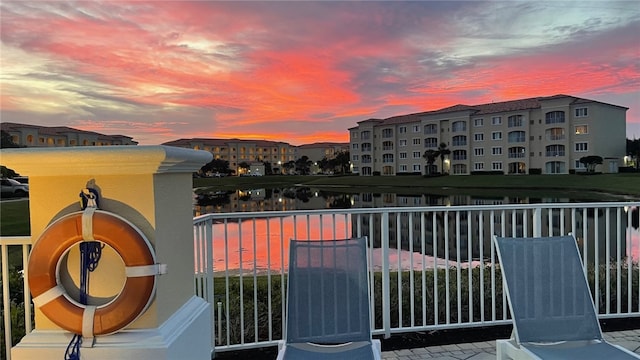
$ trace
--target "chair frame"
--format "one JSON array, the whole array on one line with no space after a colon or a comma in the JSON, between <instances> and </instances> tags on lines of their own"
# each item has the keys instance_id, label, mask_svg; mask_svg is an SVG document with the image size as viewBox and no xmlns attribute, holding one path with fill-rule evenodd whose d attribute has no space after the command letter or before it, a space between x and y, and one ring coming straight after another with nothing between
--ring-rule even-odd
<instances>
[{"instance_id":1,"label":"chair frame","mask_svg":"<svg viewBox=\"0 0 640 360\"><path fill-rule=\"evenodd\" d=\"M379 339L373 339L371 333L371 300L369 257L367 253L368 247L368 238L364 235L363 237L340 240L299 240L291 239L289 265L289 271L290 273L293 265L293 247L294 242L302 243L303 242L336 242L354 240L364 242L364 246L366 262L367 304L369 305L367 308L369 328L369 337L368 341L349 341L342 343L336 343L326 344L310 342L290 342L288 337L289 315L289 303L291 287L290 285L291 279L290 275L287 279L287 299L285 324L284 333L284 339L278 342L278 353L277 360L281 360L285 359L287 348L293 348L317 355L324 354L328 355L333 354L338 355L345 352L363 347L371 347L372 356L372 360L381 360L381 343Z\"/></svg>"},{"instance_id":2,"label":"chair frame","mask_svg":"<svg viewBox=\"0 0 640 360\"><path fill-rule=\"evenodd\" d=\"M542 359L538 355L531 351L528 347L539 346L544 346L548 350L552 350L562 348L575 348L606 345L620 351L620 355L625 355L625 358L635 358L640 359L640 356L618 345L612 344L603 339L602 332L597 316L597 310L590 296L591 307L586 307L591 309L596 320L599 338L588 340L572 340L560 339L556 342L533 343L529 342L521 342L518 330L518 325L516 318L513 314L513 307L512 296L503 270L503 288L505 289L510 310L512 314L513 324L513 329L509 339L500 339L496 340L496 358L499 360L507 358L512 359ZM499 237L494 235L493 240L499 260L501 268L503 263L503 255L500 248L498 239L507 240L527 240L527 238L513 238ZM565 242L569 236L573 242L576 256L582 265L582 263L578 247L575 238L571 234L565 237L529 238L530 239L544 239L550 241L556 241L560 238ZM580 271L585 286L589 294L589 285L584 271Z\"/></svg>"}]
</instances>

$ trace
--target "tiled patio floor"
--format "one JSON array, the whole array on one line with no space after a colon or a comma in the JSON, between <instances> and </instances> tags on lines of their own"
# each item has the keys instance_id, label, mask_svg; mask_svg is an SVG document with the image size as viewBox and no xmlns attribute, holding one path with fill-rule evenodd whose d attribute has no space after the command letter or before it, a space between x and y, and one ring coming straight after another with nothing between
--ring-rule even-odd
<instances>
[{"instance_id":1,"label":"tiled patio floor","mask_svg":"<svg viewBox=\"0 0 640 360\"><path fill-rule=\"evenodd\" d=\"M495 341L484 341L486 342L466 343L456 344L389 351L382 352L382 359L389 360L410 360L429 359L452 360L496 360L496 350ZM624 347L640 355L640 329L615 332L610 332L604 333L604 338L613 343Z\"/></svg>"}]
</instances>

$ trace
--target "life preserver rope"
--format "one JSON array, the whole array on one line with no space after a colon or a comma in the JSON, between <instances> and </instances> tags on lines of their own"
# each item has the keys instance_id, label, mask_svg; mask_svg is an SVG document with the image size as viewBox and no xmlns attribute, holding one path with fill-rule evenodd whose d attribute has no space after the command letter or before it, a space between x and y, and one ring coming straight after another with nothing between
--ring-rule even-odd
<instances>
[{"instance_id":1,"label":"life preserver rope","mask_svg":"<svg viewBox=\"0 0 640 360\"><path fill-rule=\"evenodd\" d=\"M114 333L130 324L143 314L151 303L155 294L157 275L166 272L165 265L156 264L155 254L150 243L143 233L127 220L115 214L93 208L88 208L83 211L75 212L64 216L49 225L35 243L31 252L28 263L29 284L35 304L47 318L60 327L73 333L89 337ZM60 269L63 258L74 245L88 240L99 241L110 246L120 257L125 265L126 280L119 294L108 303L94 306L81 304L69 296L60 279Z\"/></svg>"}]
</instances>

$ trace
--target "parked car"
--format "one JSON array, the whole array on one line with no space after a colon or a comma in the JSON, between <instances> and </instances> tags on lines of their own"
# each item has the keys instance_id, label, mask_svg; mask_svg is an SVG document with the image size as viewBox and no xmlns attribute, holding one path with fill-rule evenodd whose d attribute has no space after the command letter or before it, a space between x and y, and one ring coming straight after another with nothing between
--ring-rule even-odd
<instances>
[{"instance_id":1,"label":"parked car","mask_svg":"<svg viewBox=\"0 0 640 360\"><path fill-rule=\"evenodd\" d=\"M29 184L23 184L13 179L1 179L1 191L2 195L18 196L21 197L28 196L29 192Z\"/></svg>"}]
</instances>

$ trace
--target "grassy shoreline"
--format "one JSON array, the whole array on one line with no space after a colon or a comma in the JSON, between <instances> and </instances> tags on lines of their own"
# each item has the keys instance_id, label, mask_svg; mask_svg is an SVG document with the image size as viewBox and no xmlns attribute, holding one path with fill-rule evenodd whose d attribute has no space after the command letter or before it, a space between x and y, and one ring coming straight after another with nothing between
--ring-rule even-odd
<instances>
[{"instance_id":1,"label":"grassy shoreline","mask_svg":"<svg viewBox=\"0 0 640 360\"><path fill-rule=\"evenodd\" d=\"M207 188L207 191L216 190L234 190L240 188L267 188L297 186L307 186L322 189L338 191L342 188L375 188L379 191L390 192L403 192L412 191L416 193L424 192L450 194L463 192L491 190L542 191L546 193L552 191L568 191L599 192L616 195L633 199L640 199L640 173L620 173L622 174L571 175L488 175L425 177L417 175L401 176L277 176L251 177L199 178L194 179L194 189Z\"/></svg>"}]
</instances>

